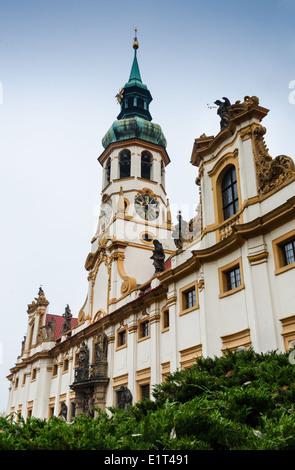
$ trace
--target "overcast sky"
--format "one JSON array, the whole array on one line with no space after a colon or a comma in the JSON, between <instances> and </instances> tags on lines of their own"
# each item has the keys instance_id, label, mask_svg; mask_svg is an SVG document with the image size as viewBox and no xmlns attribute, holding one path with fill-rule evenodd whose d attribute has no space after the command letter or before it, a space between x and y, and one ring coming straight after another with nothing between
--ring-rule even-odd
<instances>
[{"instance_id":1,"label":"overcast sky","mask_svg":"<svg viewBox=\"0 0 295 470\"><path fill-rule=\"evenodd\" d=\"M74 316L78 314L87 294L87 275L84 265L96 225L101 194L101 168L97 160L103 149L101 140L120 111L114 96L128 79L133 58L132 40L137 27L139 44L138 59L142 80L148 87L153 97L150 109L154 122L160 124L168 143L167 150L171 160L166 172L166 188L172 207L192 211L198 201L197 170L189 164L194 140L203 133L210 135L219 133L219 119L214 108L209 108L216 100L226 96L233 102L254 95L259 97L261 105L271 110L263 122L267 128L266 141L271 155L285 154L294 158L295 86L295 0L205 0L127 0L123 1L89 0L1 0L0 19L0 186L1 197L0 270L1 293L0 298L0 413L6 409L9 382L5 379L20 352L22 340L27 330L27 305L36 297L41 284L50 303L48 312L61 315L68 303Z\"/></svg>"}]
</instances>

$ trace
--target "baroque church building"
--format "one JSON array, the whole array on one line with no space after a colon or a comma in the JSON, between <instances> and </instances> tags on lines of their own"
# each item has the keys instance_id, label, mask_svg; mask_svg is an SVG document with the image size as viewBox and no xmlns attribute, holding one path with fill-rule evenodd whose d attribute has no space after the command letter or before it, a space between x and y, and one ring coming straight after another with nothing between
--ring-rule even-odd
<instances>
[{"instance_id":1,"label":"baroque church building","mask_svg":"<svg viewBox=\"0 0 295 470\"><path fill-rule=\"evenodd\" d=\"M160 125L153 123L149 108L153 96L142 81L137 59L138 43L136 37L133 44L134 57L129 80L117 95L120 113L102 140L104 150L98 159L102 169L102 187L101 208L96 235L92 238L90 251L85 262L88 284L87 296L75 319L68 304L63 315L47 314L49 302L42 288L27 310L28 328L20 354L8 377L10 384L7 412L44 418L56 415L69 421L81 412L96 416L95 406L105 410L110 406L124 407L148 397L152 399L152 386L163 381L170 372L190 367L196 357L221 356L226 349L251 348L258 352L273 350L287 351L295 340L294 278L295 258L295 168L293 160L287 156L270 157L264 138L266 130L261 123L268 112L254 95L232 104L226 99L216 102L220 119L220 131L215 137L203 134L192 143L191 163L195 172L200 198L197 216L186 223L179 214L176 226L172 224L169 202L165 189L165 168L170 162L166 147L166 140Z\"/></svg>"}]
</instances>

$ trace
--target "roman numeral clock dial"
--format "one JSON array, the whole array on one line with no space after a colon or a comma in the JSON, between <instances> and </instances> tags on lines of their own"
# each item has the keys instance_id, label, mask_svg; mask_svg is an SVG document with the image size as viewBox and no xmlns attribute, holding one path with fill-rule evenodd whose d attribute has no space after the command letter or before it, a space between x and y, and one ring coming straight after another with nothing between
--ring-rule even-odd
<instances>
[{"instance_id":1,"label":"roman numeral clock dial","mask_svg":"<svg viewBox=\"0 0 295 470\"><path fill-rule=\"evenodd\" d=\"M156 219L159 215L159 207L158 203L155 198L149 195L142 194L135 199L135 209L138 215L145 220L147 220L151 221Z\"/></svg>"}]
</instances>

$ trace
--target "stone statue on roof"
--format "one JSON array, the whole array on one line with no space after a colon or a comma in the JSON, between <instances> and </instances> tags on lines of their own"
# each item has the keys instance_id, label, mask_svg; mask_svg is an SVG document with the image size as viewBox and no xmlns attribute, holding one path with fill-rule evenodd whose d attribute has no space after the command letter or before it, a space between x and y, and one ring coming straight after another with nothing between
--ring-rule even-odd
<instances>
[{"instance_id":1,"label":"stone statue on roof","mask_svg":"<svg viewBox=\"0 0 295 470\"><path fill-rule=\"evenodd\" d=\"M71 322L72 316L70 308L68 304L67 305L65 309L65 313L61 316L63 316L64 320L63 326L61 334L65 333L71 329Z\"/></svg>"},{"instance_id":2,"label":"stone statue on roof","mask_svg":"<svg viewBox=\"0 0 295 470\"><path fill-rule=\"evenodd\" d=\"M223 98L224 102L220 101L221 100L216 100L215 103L218 107L217 114L219 115L221 119L220 124L220 130L222 130L229 125L229 115L228 108L231 104L228 98L224 97Z\"/></svg>"},{"instance_id":3,"label":"stone statue on roof","mask_svg":"<svg viewBox=\"0 0 295 470\"><path fill-rule=\"evenodd\" d=\"M48 321L47 325L45 325L46 334L48 339L54 339L55 337L55 332L56 322L54 317L52 315L51 320Z\"/></svg>"},{"instance_id":4,"label":"stone statue on roof","mask_svg":"<svg viewBox=\"0 0 295 470\"><path fill-rule=\"evenodd\" d=\"M163 272L165 269L164 260L165 262L165 255L162 244L157 240L155 239L153 240L154 248L153 254L150 259L153 259L153 264L155 268L155 274Z\"/></svg>"}]
</instances>

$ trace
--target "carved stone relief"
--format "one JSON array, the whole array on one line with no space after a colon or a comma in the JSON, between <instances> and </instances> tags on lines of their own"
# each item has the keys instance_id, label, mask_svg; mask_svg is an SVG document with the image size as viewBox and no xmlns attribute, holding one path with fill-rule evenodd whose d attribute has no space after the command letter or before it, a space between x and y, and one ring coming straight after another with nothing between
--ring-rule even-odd
<instances>
[{"instance_id":1,"label":"carved stone relief","mask_svg":"<svg viewBox=\"0 0 295 470\"><path fill-rule=\"evenodd\" d=\"M253 130L254 151L257 179L258 194L263 195L267 193L281 185L289 179L295 177L295 167L294 162L290 157L283 155L278 156L273 159L269 154L264 140L264 136L266 132L266 128L262 126L258 126Z\"/></svg>"}]
</instances>

